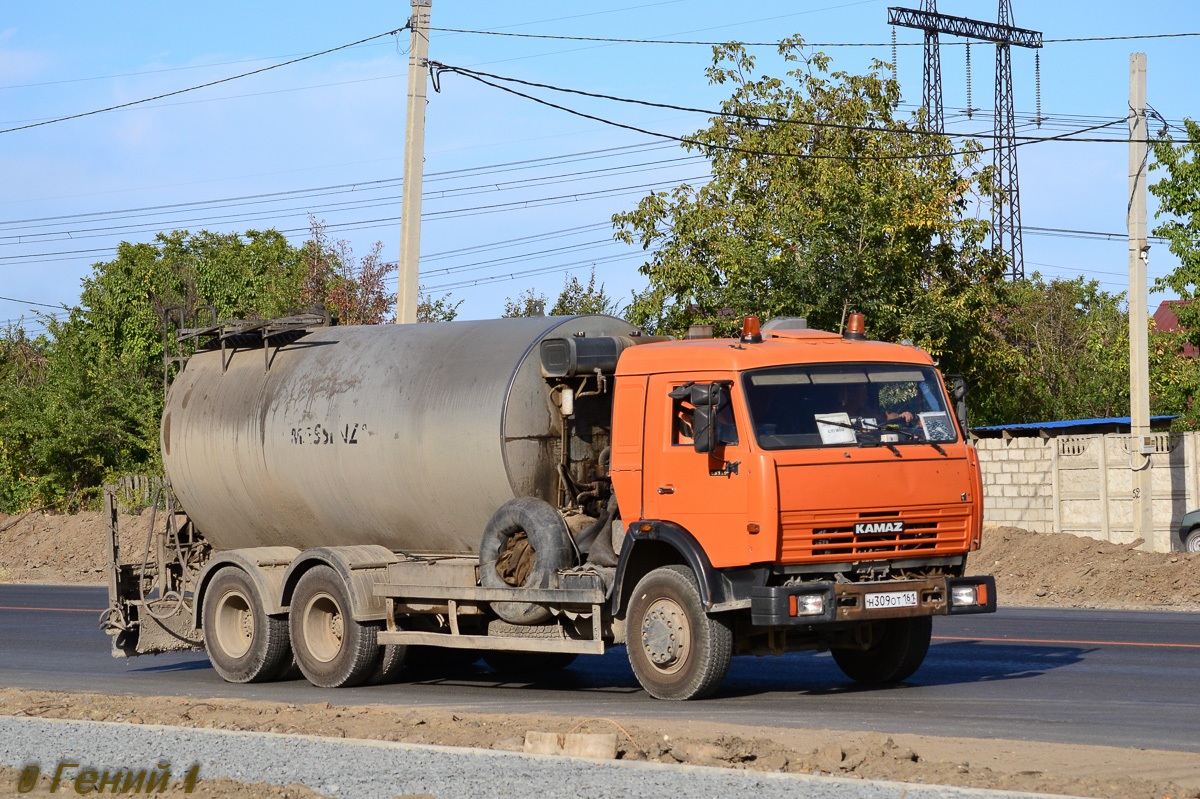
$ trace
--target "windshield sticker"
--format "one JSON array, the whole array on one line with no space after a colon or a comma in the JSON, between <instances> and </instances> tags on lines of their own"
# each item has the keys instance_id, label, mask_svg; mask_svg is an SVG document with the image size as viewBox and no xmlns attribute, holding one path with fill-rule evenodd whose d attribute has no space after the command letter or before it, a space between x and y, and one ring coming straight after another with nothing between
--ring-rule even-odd
<instances>
[{"instance_id":1,"label":"windshield sticker","mask_svg":"<svg viewBox=\"0 0 1200 799\"><path fill-rule=\"evenodd\" d=\"M823 445L856 444L857 440L854 430L850 426L850 418L846 412L814 414Z\"/></svg>"},{"instance_id":2,"label":"windshield sticker","mask_svg":"<svg viewBox=\"0 0 1200 799\"><path fill-rule=\"evenodd\" d=\"M921 427L924 431L927 441L953 441L956 436L949 416L944 412L924 412L919 415Z\"/></svg>"}]
</instances>

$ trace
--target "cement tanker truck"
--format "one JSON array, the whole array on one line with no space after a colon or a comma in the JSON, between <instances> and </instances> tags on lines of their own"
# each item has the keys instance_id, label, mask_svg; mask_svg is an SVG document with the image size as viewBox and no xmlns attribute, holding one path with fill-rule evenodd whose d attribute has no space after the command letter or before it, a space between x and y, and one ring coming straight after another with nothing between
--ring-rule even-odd
<instances>
[{"instance_id":1,"label":"cement tanker truck","mask_svg":"<svg viewBox=\"0 0 1200 799\"><path fill-rule=\"evenodd\" d=\"M605 315L359 327L319 324L320 317L191 326L173 339L200 343L192 354L166 359L183 365L168 389L160 442L168 485L167 522L127 564L118 550L111 496L110 608L104 619L117 656L203 647L219 675L231 682L270 681L298 670L315 686L336 687L388 681L401 667L482 658L498 672L522 675L565 667L577 657L624 644L636 680L657 699L691 699L715 692L735 655L776 655L795 650L827 650L848 678L875 685L911 677L926 657L933 615L993 612L997 603L993 578L966 574L967 553L980 545L982 489L977 455L968 442L961 385L950 394L929 355L916 347L865 340L860 314L842 335L807 329L801 320L747 321L740 338L667 340Z\"/></svg>"}]
</instances>

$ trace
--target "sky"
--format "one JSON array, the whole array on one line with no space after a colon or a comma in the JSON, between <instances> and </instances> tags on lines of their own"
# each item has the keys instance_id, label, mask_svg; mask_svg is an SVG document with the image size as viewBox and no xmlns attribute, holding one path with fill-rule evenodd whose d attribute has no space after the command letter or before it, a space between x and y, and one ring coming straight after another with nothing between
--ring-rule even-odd
<instances>
[{"instance_id":1,"label":"sky","mask_svg":"<svg viewBox=\"0 0 1200 799\"><path fill-rule=\"evenodd\" d=\"M399 254L408 36L405 32L206 88L110 112L0 134L0 297L0 321L23 319L31 333L42 328L35 312L75 302L93 263L113 259L119 241L152 241L158 231L278 229L298 245L306 239L310 213L362 255L378 240L388 261ZM421 280L429 294L461 301L460 318L493 318L525 288L555 297L567 276L595 277L621 303L644 284L642 250L612 241L611 219L650 191L705 179L708 164L671 142L551 109L446 73L427 103ZM131 3L8 4L0 18L0 131L161 95L359 41L403 26L411 10L404 2ZM701 0L490 3L434 0L429 56L439 62L547 84L677 105L714 109L728 92L706 83L710 46L601 43L450 32L446 29L568 36L766 42L797 34L817 43L885 43L870 47L822 47L837 69L863 73L874 59L892 59L885 0L803 0L738 4ZM1124 121L1096 133L1113 143L1035 143L1018 149L1026 273L1098 279L1107 292L1128 290L1125 226L1128 158ZM1042 127L1038 128L1034 51L1013 48L1018 133L1049 136L1126 117L1130 52L1148 53L1148 104L1169 121L1200 117L1194 56L1200 37L1048 43L1040 54ZM1119 3L1103 0L1013 1L1014 23L1051 39L1199 32L1200 6L1192 2ZM943 36L942 69L948 131L991 133L995 50L979 42L972 46L972 116L967 118L965 50L960 39ZM687 135L707 125L704 115L532 91L586 113L669 135ZM897 68L907 114L921 101L921 32L900 28ZM994 21L996 1L941 0L939 12ZM1179 265L1161 243L1150 252L1150 282ZM755 47L761 72L780 77L786 69L770 47ZM1114 233L1112 238L1051 235L1045 229ZM1169 294L1151 294L1150 311Z\"/></svg>"}]
</instances>

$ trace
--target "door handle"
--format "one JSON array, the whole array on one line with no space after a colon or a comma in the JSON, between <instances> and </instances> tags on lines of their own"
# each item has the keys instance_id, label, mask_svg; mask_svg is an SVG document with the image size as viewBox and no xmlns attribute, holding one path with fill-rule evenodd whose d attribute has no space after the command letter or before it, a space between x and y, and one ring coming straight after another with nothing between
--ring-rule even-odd
<instances>
[{"instance_id":1,"label":"door handle","mask_svg":"<svg viewBox=\"0 0 1200 799\"><path fill-rule=\"evenodd\" d=\"M665 494L673 494L675 490L673 487L659 487L657 490L660 495Z\"/></svg>"}]
</instances>

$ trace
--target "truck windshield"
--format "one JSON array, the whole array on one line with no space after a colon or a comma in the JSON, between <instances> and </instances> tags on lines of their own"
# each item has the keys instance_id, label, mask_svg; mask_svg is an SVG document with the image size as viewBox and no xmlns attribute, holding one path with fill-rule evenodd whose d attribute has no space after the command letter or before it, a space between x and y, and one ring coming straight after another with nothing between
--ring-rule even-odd
<instances>
[{"instance_id":1,"label":"truck windshield","mask_svg":"<svg viewBox=\"0 0 1200 799\"><path fill-rule=\"evenodd\" d=\"M910 445L957 441L957 426L948 409L941 384L933 368L904 364L841 364L833 365L796 365L747 371L742 378L756 440L764 450L839 446Z\"/></svg>"}]
</instances>

